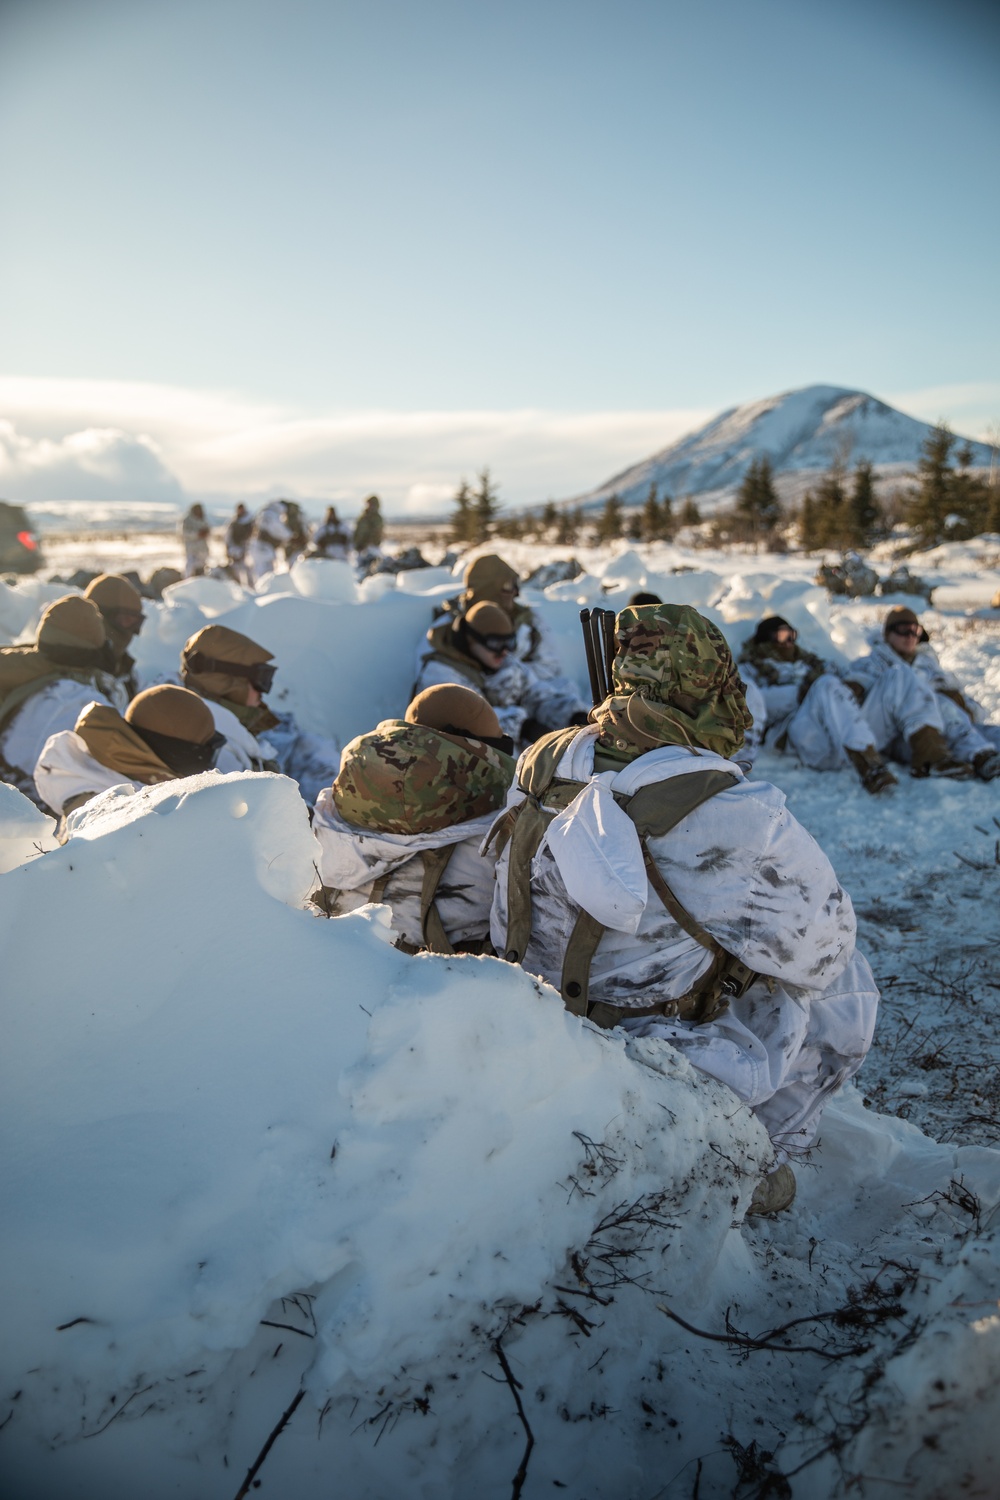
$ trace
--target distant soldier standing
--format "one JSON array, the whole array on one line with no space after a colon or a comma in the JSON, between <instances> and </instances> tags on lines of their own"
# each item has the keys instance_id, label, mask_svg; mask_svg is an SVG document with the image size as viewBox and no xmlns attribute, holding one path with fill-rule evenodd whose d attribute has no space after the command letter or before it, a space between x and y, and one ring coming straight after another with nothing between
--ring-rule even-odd
<instances>
[{"instance_id":1,"label":"distant soldier standing","mask_svg":"<svg viewBox=\"0 0 1000 1500\"><path fill-rule=\"evenodd\" d=\"M227 526L225 534L225 544L227 560L227 573L233 580L242 585L247 586L249 581L246 565L246 553L253 526L253 520L244 504L240 502L236 507L234 514Z\"/></svg>"},{"instance_id":2,"label":"distant soldier standing","mask_svg":"<svg viewBox=\"0 0 1000 1500\"><path fill-rule=\"evenodd\" d=\"M203 507L200 503L193 503L181 523L181 532L185 550L185 577L196 577L204 574L208 561L210 530Z\"/></svg>"},{"instance_id":3,"label":"distant soldier standing","mask_svg":"<svg viewBox=\"0 0 1000 1500\"><path fill-rule=\"evenodd\" d=\"M355 524L353 536L353 544L357 557L358 569L363 572L380 555L384 530L378 495L370 494L365 501L363 510Z\"/></svg>"}]
</instances>

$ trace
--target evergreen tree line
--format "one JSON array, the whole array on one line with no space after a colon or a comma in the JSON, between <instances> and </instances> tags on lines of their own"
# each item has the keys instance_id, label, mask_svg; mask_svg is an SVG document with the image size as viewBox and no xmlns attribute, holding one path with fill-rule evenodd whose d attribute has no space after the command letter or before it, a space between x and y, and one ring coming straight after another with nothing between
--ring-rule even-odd
<instances>
[{"instance_id":1,"label":"evergreen tree line","mask_svg":"<svg viewBox=\"0 0 1000 1500\"><path fill-rule=\"evenodd\" d=\"M861 459L850 473L840 459L805 494L797 511L783 509L777 493L770 461L765 455L750 462L732 507L713 516L708 539L716 546L732 542L785 551L792 533L803 551L864 549L891 533L891 519L876 493L872 464ZM676 509L670 494L659 495L653 482L642 506L626 511L619 494L610 495L598 517L588 519L581 508L560 507L550 500L540 510L504 515L488 468L482 469L474 489L463 479L455 495L449 535L457 545L476 545L492 536L565 545L608 542L624 538L641 542L672 541L680 529L700 525L702 519L696 502L689 495ZM918 464L915 489L896 496L895 515L913 530L920 545L934 545L945 540L965 540L985 532L1000 532L1000 485L971 472L972 451L966 443L956 450L958 440L945 423L938 423L926 437Z\"/></svg>"}]
</instances>

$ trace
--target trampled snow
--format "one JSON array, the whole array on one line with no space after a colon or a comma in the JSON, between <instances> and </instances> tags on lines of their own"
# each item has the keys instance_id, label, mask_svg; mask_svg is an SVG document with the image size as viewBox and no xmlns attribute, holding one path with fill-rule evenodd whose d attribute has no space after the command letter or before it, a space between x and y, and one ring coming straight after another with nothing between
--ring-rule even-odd
<instances>
[{"instance_id":1,"label":"trampled snow","mask_svg":"<svg viewBox=\"0 0 1000 1500\"><path fill-rule=\"evenodd\" d=\"M798 1500L889 1494L901 1480L922 1500L996 1493L1000 1359L995 1212L1000 1196L996 1119L997 785L903 781L893 800L872 802L849 773L818 775L768 752L758 765L827 850L859 912L859 941L884 989L879 1034L856 1084L829 1106L792 1210L771 1223L742 1218L769 1147L747 1109L661 1043L629 1042L568 1016L556 994L500 960L401 955L378 907L329 922L307 908L316 881L306 808L293 782L271 775L204 776L122 797L111 791L78 813L70 843L53 849L51 823L11 790L0 803L0 910L6 962L2 1259L8 1307L0 1377L0 1493L15 1500L234 1497L286 1411L295 1408L255 1476L265 1497L508 1496L532 1433L522 1494L617 1500L791 1493ZM436 571L358 589L329 563L259 598L194 579L150 606L137 655L146 678L176 672L180 645L210 619L247 631L277 654L279 705L339 743L406 705L415 642L450 579ZM885 605L829 602L804 559L752 558L658 547L579 554L588 572L535 598L570 672L580 677L579 602L620 604L639 586L700 606L738 643L764 609L792 618L808 647L845 660L861 649ZM990 615L922 609L942 658L1000 718L1000 623ZM910 564L983 606L1000 582L971 543ZM29 633L43 595L34 580L0 597L4 616ZM503 547L525 573L540 554Z\"/></svg>"}]
</instances>

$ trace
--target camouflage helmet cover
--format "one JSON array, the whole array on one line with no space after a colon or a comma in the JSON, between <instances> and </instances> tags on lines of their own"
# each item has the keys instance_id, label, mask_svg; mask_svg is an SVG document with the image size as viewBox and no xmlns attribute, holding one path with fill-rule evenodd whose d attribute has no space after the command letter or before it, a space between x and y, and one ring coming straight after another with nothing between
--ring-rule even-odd
<instances>
[{"instance_id":1,"label":"camouflage helmet cover","mask_svg":"<svg viewBox=\"0 0 1000 1500\"><path fill-rule=\"evenodd\" d=\"M647 749L664 744L690 745L731 758L739 749L753 720L746 707L743 685L721 630L691 607L662 604L626 608L616 621L617 652L612 665L613 693L592 715L611 745L621 738L629 745Z\"/></svg>"},{"instance_id":2,"label":"camouflage helmet cover","mask_svg":"<svg viewBox=\"0 0 1000 1500\"><path fill-rule=\"evenodd\" d=\"M333 800L342 817L353 826L402 835L437 831L495 811L502 806L515 769L513 761L496 749L422 726L395 719L381 722L374 731L356 738L343 749L340 771L333 784Z\"/></svg>"}]
</instances>

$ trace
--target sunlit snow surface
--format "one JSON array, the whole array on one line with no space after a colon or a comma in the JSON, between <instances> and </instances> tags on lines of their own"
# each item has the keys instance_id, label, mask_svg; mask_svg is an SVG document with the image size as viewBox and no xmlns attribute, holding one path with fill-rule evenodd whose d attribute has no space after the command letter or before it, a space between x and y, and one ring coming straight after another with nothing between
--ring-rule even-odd
<instances>
[{"instance_id":1,"label":"sunlit snow surface","mask_svg":"<svg viewBox=\"0 0 1000 1500\"><path fill-rule=\"evenodd\" d=\"M327 922L305 908L315 881L306 810L294 784L278 776L208 776L92 803L68 845L52 849L51 824L12 792L0 799L0 907L4 952L2 1265L7 1308L0 1364L0 1494L13 1500L179 1496L231 1500L300 1389L305 1393L259 1469L260 1494L293 1499L509 1496L527 1443L504 1361L534 1438L523 1494L613 1500L754 1494L780 1471L797 1500L854 1495L994 1496L1000 1458L996 1404L1000 1359L996 1033L999 786L903 781L893 800L872 802L849 774L818 775L770 753L759 763L829 853L860 914L860 939L884 990L879 1035L857 1085L829 1107L792 1211L770 1224L741 1221L768 1143L740 1102L660 1044L626 1042L567 1016L557 996L499 960L409 958L393 949L379 908ZM211 618L245 630L276 652L278 704L339 743L406 705L414 645L449 577L438 571L361 585L329 563L276 579L257 599L210 579L182 585L149 610L137 655L147 681L174 673L182 641ZM737 645L763 611L793 619L808 647L845 659L859 652L883 605L833 605L809 581L815 562L658 548L580 553L589 574L534 598L556 636L568 671L581 676L576 619L581 602L621 604L640 585L706 610ZM999 585L1000 539L910 560L914 571L938 577L947 607L923 612L943 659L1000 718L1000 622L982 607ZM0 630L29 635L52 586L32 580L0 593ZM504 548L523 573L555 552Z\"/></svg>"}]
</instances>

